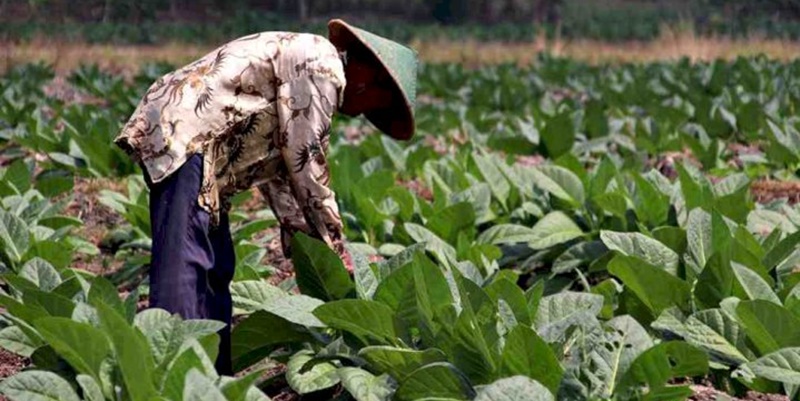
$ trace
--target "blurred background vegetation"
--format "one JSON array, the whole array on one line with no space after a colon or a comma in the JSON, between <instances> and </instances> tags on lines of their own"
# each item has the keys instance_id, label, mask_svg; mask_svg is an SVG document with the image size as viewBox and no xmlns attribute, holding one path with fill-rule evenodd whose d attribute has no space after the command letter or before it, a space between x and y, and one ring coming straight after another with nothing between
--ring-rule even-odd
<instances>
[{"instance_id":1,"label":"blurred background vegetation","mask_svg":"<svg viewBox=\"0 0 800 401\"><path fill-rule=\"evenodd\" d=\"M538 37L585 38L613 41L648 40L658 37L666 29L685 29L699 35L735 37L760 37L786 39L800 39L800 0L439 0L0 0L0 40L22 42L44 37L68 41L82 41L94 43L145 44L166 42L212 43L257 31L270 30L294 30L324 32L326 18L345 16L378 33L406 42L416 39L458 39L467 37L483 41L529 41Z\"/></svg>"}]
</instances>

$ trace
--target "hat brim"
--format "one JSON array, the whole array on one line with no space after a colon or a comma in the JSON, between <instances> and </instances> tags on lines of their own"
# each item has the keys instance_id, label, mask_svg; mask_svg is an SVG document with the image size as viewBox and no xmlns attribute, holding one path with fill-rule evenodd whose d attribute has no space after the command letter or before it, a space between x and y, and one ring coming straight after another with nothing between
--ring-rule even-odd
<instances>
[{"instance_id":1,"label":"hat brim","mask_svg":"<svg viewBox=\"0 0 800 401\"><path fill-rule=\"evenodd\" d=\"M415 127L413 107L407 94L403 91L396 73L386 65L376 50L355 30L347 23L339 19L333 19L328 23L329 39L335 46L341 49L346 49L355 44L363 47L372 54L380 67L391 77L393 97L393 105L388 108L373 111L365 113L365 117L381 131L395 139L402 140L409 140L415 134Z\"/></svg>"}]
</instances>

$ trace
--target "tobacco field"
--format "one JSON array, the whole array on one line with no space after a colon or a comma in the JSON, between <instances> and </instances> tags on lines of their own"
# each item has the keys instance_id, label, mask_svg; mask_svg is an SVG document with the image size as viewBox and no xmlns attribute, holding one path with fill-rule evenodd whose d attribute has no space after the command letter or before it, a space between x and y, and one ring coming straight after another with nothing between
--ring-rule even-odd
<instances>
[{"instance_id":1,"label":"tobacco field","mask_svg":"<svg viewBox=\"0 0 800 401\"><path fill-rule=\"evenodd\" d=\"M332 185L338 197L356 267L352 278L335 254L314 238L297 235L291 262L276 256L277 221L257 194L238 195L231 219L237 255L233 344L236 377L219 377L213 369L220 322L182 319L161 310L146 309L150 237L147 189L136 166L111 142L147 87L172 66L150 65L127 78L86 65L60 78L46 65L30 64L7 71L0 82L0 346L25 368L0 381L0 393L12 401L112 401L411 400L541 401L552 400L694 400L698 386L717 389L719 400L770 393L797 400L800 387L800 185L800 61L785 63L756 57L706 63L683 61L648 64L594 66L544 55L530 67L503 65L470 70L452 64L421 66L417 137L401 143L375 133L360 119L336 118L330 152Z\"/></svg>"}]
</instances>

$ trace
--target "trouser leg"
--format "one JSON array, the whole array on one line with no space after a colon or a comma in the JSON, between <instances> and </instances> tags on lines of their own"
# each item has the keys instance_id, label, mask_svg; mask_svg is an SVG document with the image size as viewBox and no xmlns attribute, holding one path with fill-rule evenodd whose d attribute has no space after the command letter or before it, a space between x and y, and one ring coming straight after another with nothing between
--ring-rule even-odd
<instances>
[{"instance_id":1,"label":"trouser leg","mask_svg":"<svg viewBox=\"0 0 800 401\"><path fill-rule=\"evenodd\" d=\"M194 155L175 173L161 182L154 184L147 180L150 187L150 210L153 242L150 275L150 307L162 308L185 319L216 319L227 325L220 333L221 341L217 367L224 374L230 374L230 339L231 307L229 285L234 269L233 245L227 225L227 219L218 227L210 228L210 215L198 205L197 200L202 181L202 155Z\"/></svg>"},{"instance_id":2,"label":"trouser leg","mask_svg":"<svg viewBox=\"0 0 800 401\"><path fill-rule=\"evenodd\" d=\"M220 216L220 225L212 229L209 235L215 257L215 263L208 276L208 295L206 299L206 310L209 318L223 322L227 325L219 332L220 340L219 355L216 362L217 371L224 375L232 375L231 344L232 298L230 291L230 284L234 275L235 263L235 251L229 227L228 215L224 214Z\"/></svg>"}]
</instances>

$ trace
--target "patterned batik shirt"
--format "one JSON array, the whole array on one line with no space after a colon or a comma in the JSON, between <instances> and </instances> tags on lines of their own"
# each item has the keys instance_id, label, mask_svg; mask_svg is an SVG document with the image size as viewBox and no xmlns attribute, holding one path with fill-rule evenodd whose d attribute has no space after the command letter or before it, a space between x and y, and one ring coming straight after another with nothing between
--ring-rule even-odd
<instances>
[{"instance_id":1,"label":"patterned batik shirt","mask_svg":"<svg viewBox=\"0 0 800 401\"><path fill-rule=\"evenodd\" d=\"M346 82L340 52L325 38L317 35L282 32L263 32L237 39L214 50L198 60L159 79L150 87L115 142L145 167L152 182L157 183L170 176L193 154L200 153L204 158L203 182L198 201L200 206L210 213L214 222L229 208L229 197L256 186L269 202L281 225L284 250L288 255L291 236L298 230L322 239L341 254L343 250L341 238L342 224L333 192L328 188L329 174L326 158L332 115L340 104Z\"/></svg>"}]
</instances>

